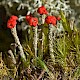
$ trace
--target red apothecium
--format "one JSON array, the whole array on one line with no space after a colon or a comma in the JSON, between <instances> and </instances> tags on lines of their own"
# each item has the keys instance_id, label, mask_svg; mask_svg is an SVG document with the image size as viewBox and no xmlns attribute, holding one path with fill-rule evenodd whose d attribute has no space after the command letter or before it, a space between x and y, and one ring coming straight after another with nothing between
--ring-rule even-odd
<instances>
[{"instance_id":1,"label":"red apothecium","mask_svg":"<svg viewBox=\"0 0 80 80\"><path fill-rule=\"evenodd\" d=\"M13 15L9 18L11 19L16 20L18 20L18 17Z\"/></svg>"},{"instance_id":2,"label":"red apothecium","mask_svg":"<svg viewBox=\"0 0 80 80\"><path fill-rule=\"evenodd\" d=\"M32 26L36 27L38 24L38 19L34 17L30 17L28 22L30 26Z\"/></svg>"},{"instance_id":3,"label":"red apothecium","mask_svg":"<svg viewBox=\"0 0 80 80\"><path fill-rule=\"evenodd\" d=\"M56 25L57 21L56 17L54 16L48 16L45 18L45 22L48 24L51 24Z\"/></svg>"},{"instance_id":4,"label":"red apothecium","mask_svg":"<svg viewBox=\"0 0 80 80\"><path fill-rule=\"evenodd\" d=\"M38 8L37 12L42 15L43 14L47 14L48 12L44 6L42 6Z\"/></svg>"},{"instance_id":5,"label":"red apothecium","mask_svg":"<svg viewBox=\"0 0 80 80\"><path fill-rule=\"evenodd\" d=\"M18 17L13 15L12 15L8 21L7 23L7 27L11 29L14 28L17 23L16 20L18 20Z\"/></svg>"}]
</instances>

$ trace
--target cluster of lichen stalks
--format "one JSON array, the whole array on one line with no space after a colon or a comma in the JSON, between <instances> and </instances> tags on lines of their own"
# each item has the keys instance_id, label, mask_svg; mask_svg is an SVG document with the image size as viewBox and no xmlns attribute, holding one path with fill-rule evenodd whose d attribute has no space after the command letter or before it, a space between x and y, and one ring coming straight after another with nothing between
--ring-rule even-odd
<instances>
[{"instance_id":1,"label":"cluster of lichen stalks","mask_svg":"<svg viewBox=\"0 0 80 80\"><path fill-rule=\"evenodd\" d=\"M51 57L55 63L55 61L53 53L53 29L57 24L57 19L58 21L62 18L53 16L47 16L45 19L44 16L46 16L48 13L45 7L44 6L40 6L42 7L39 7L37 11L38 11L38 12L42 17L42 23L40 24L44 24L45 21L49 26L49 36L48 34L49 38L48 36L49 40L49 49L51 56ZM17 22L15 21L19 19L17 17L13 15L14 16L10 16L12 17L8 20L7 25L7 27L11 29L11 32L15 40L15 42L19 50L19 52L22 58L26 61L26 57L25 57L23 49L20 43L19 39L17 35L16 26ZM37 18L31 17L31 15L26 15L26 19L28 23L29 21L29 25L32 26L33 26L34 37L33 40L34 49L35 57L37 57L37 52L38 48L37 50L38 36L39 36L37 30L38 26L36 25L38 25L38 21ZM44 38L43 37L44 33L42 31L42 44L41 42L42 46L41 44L42 48L41 46L42 50L42 51L41 51L43 55L43 45Z\"/></svg>"},{"instance_id":2,"label":"cluster of lichen stalks","mask_svg":"<svg viewBox=\"0 0 80 80\"><path fill-rule=\"evenodd\" d=\"M46 21L47 24L46 24L49 30L47 31L49 31L48 34L49 45L48 43L49 47L49 52L51 57L53 61L54 64L55 62L55 58L53 52L53 39L54 41L53 35L54 31L53 28L56 28L57 30L57 20L60 20L62 18L55 16L57 17L53 16L48 16L46 17L47 13L47 11L45 7L43 6L39 8L38 12L41 16L42 21L41 24L42 25L44 25L45 21L46 18ZM23 48L20 42L17 34L16 27L17 23L16 25L17 22L15 21L18 20L18 17L13 15L14 16L11 16L7 23L7 27L11 29L11 32L14 38L16 47L15 46L15 51L17 46L19 54L21 57L21 59L23 63L26 63L26 59L27 59L25 56ZM41 47L40 45L41 50L41 54L39 55L43 56L40 58L43 58L44 52L44 37L45 39L43 29L44 28L40 29L41 33L41 39L40 39L39 38L38 35L39 37L38 29L38 25L35 26L33 25L32 24L33 28L32 26L33 30L33 36L34 34L33 39L33 44L32 44L34 48L34 54L33 54L35 59L38 59L39 54L38 53L38 49L39 47L38 46L39 40L41 41ZM17 63L15 57L14 56L16 53L17 52L13 53L12 50L9 50L8 52L11 56L14 64L16 64ZM26 18L28 16L30 17L30 15L27 15L27 16L22 18ZM45 68L46 71L49 72L48 69ZM32 20L33 24L35 21L36 20ZM48 73L51 75L52 75L52 73ZM36 66L37 61L35 64ZM32 17L29 19L30 20Z\"/></svg>"},{"instance_id":3,"label":"cluster of lichen stalks","mask_svg":"<svg viewBox=\"0 0 80 80\"><path fill-rule=\"evenodd\" d=\"M41 18L41 24L40 25L36 27L31 27L31 28L34 28L32 29L33 31L33 36L34 34L33 40L33 44L32 44L34 49L34 53L31 55L35 55L34 56L38 61L39 59L38 58L39 54L38 53L39 49L41 50L40 53L41 51L41 56L45 55L44 54L44 47L45 35L43 31L43 28L40 28L40 26L43 27L46 25L48 28L48 34L47 32L48 36L48 39L46 39L50 41L48 42L49 44L48 43L49 48L49 52L51 59L53 62L54 65L55 61L55 57L53 53L53 47L55 36L52 36L55 34L53 33L57 31L55 31L54 30L55 27L55 30L57 30L57 29L54 25L50 24L47 25L44 23L45 19L45 15L42 15ZM24 60L26 65L26 60L27 58L25 56L25 52L23 51L25 51L22 46L17 35L16 26L15 24L15 27L11 29L11 32L14 37L16 45L15 43L15 47L18 47L19 53L21 57L23 62L24 62ZM13 60L14 64L18 63L17 62L14 56L14 54L10 49L8 52L11 56ZM47 72L48 73L52 76L53 76L54 79L54 76L50 73L49 73L48 69L44 66L44 68ZM39 40L39 31L41 31L41 37ZM39 41L41 41L41 45L39 48L38 46ZM24 18L26 17L22 16L18 19L23 19L24 21ZM40 61L42 65L44 63ZM29 28L28 26L29 29L30 27L29 25L28 24ZM14 52L16 50L15 48ZM29 30L28 32L30 32ZM38 29L39 28L41 29Z\"/></svg>"}]
</instances>

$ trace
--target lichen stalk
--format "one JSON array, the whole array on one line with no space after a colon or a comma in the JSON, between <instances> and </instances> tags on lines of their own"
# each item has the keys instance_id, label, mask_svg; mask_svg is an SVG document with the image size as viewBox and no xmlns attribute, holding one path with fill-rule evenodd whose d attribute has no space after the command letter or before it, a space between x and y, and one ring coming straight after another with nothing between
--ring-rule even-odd
<instances>
[{"instance_id":1,"label":"lichen stalk","mask_svg":"<svg viewBox=\"0 0 80 80\"><path fill-rule=\"evenodd\" d=\"M43 54L44 42L44 37L43 26L42 28L42 37L41 48L42 55L41 55L43 58ZM42 17L42 24L44 24L45 20L45 14L43 14Z\"/></svg>"},{"instance_id":2,"label":"lichen stalk","mask_svg":"<svg viewBox=\"0 0 80 80\"><path fill-rule=\"evenodd\" d=\"M17 35L16 26L15 27L11 29L11 32L14 38L15 42L18 46L19 51L21 58L25 60L26 62L26 57L25 57L22 45L20 43L19 39Z\"/></svg>"},{"instance_id":3,"label":"lichen stalk","mask_svg":"<svg viewBox=\"0 0 80 80\"><path fill-rule=\"evenodd\" d=\"M33 44L34 48L35 57L37 57L37 43L38 39L37 35L38 37L37 30L37 26L35 27L33 27L34 36L33 40Z\"/></svg>"},{"instance_id":4,"label":"lichen stalk","mask_svg":"<svg viewBox=\"0 0 80 80\"><path fill-rule=\"evenodd\" d=\"M49 24L49 35L48 33L49 41L49 50L50 56L53 62L55 63L55 58L53 52L53 27L55 27L51 24Z\"/></svg>"},{"instance_id":5,"label":"lichen stalk","mask_svg":"<svg viewBox=\"0 0 80 80\"><path fill-rule=\"evenodd\" d=\"M14 55L12 51L13 50L8 50L8 52L11 56L13 63L16 64L16 60Z\"/></svg>"}]
</instances>

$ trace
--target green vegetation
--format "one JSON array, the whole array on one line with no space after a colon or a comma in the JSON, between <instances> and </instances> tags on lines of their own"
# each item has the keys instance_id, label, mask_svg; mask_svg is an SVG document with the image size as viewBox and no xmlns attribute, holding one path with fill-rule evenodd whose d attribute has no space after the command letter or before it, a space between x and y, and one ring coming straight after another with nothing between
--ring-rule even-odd
<instances>
[{"instance_id":1,"label":"green vegetation","mask_svg":"<svg viewBox=\"0 0 80 80\"><path fill-rule=\"evenodd\" d=\"M22 32L23 40L22 39L22 44L26 58L26 61L23 61L20 57L18 53L14 49L12 50L14 58L12 58L12 56L6 52L6 51L0 54L0 79L4 80L8 80L12 79L17 80L49 80L79 80L80 78L80 34L79 30L80 31L75 25L76 24L71 25L73 26L73 30L71 30L70 25L70 23L68 19L66 19L62 11L60 13L61 17L61 21L60 22L63 26L64 30L58 34L58 36L56 35L54 40L53 43L53 54L55 58L55 64L53 61L52 55L51 57L49 52L48 35L48 25L44 24L45 25L40 25L42 30L42 26L43 28L43 30L37 33L40 35L37 37L41 38L42 32L44 33L43 47L43 51L41 51L41 47L42 45L40 39L38 41L38 57L35 57L33 46L33 31L32 27L28 28L27 30ZM14 64L14 59L17 62L15 63ZM40 78L42 79L39 79Z\"/></svg>"}]
</instances>

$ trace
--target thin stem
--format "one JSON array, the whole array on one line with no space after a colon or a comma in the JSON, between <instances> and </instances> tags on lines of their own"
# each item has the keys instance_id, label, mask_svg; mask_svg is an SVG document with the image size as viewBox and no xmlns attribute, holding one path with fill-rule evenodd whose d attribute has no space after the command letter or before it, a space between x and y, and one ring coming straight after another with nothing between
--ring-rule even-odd
<instances>
[{"instance_id":1,"label":"thin stem","mask_svg":"<svg viewBox=\"0 0 80 80\"><path fill-rule=\"evenodd\" d=\"M21 57L26 61L26 57L25 57L23 49L21 44L20 43L19 39L17 35L16 26L15 27L11 29L11 32L15 40L15 42L18 46L19 52Z\"/></svg>"},{"instance_id":2,"label":"thin stem","mask_svg":"<svg viewBox=\"0 0 80 80\"><path fill-rule=\"evenodd\" d=\"M42 32L41 30L42 37L41 48L41 56L43 59L43 54L44 42L44 37L43 26L42 28ZM45 15L42 15L42 24L44 24L45 20Z\"/></svg>"},{"instance_id":3,"label":"thin stem","mask_svg":"<svg viewBox=\"0 0 80 80\"><path fill-rule=\"evenodd\" d=\"M55 63L55 58L53 52L53 36L52 38L53 30L53 25L51 24L49 24L49 36L48 34L49 40L49 50L52 61Z\"/></svg>"},{"instance_id":4,"label":"thin stem","mask_svg":"<svg viewBox=\"0 0 80 80\"><path fill-rule=\"evenodd\" d=\"M38 39L37 35L38 37L37 32L37 26L35 27L33 27L34 34L33 43L34 47L35 57L37 57L37 43Z\"/></svg>"},{"instance_id":5,"label":"thin stem","mask_svg":"<svg viewBox=\"0 0 80 80\"><path fill-rule=\"evenodd\" d=\"M13 63L16 64L16 60L12 51L13 50L9 50L8 52L11 56Z\"/></svg>"}]
</instances>

